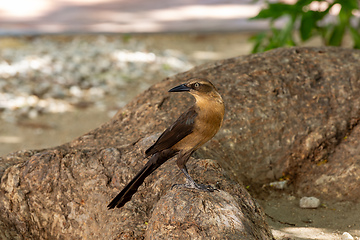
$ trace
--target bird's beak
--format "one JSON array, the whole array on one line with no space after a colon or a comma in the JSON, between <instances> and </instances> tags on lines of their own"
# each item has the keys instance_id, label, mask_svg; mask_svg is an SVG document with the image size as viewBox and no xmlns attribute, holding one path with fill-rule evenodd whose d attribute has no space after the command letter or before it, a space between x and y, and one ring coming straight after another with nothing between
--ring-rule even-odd
<instances>
[{"instance_id":1,"label":"bird's beak","mask_svg":"<svg viewBox=\"0 0 360 240\"><path fill-rule=\"evenodd\" d=\"M186 84L182 84L182 85L177 86L169 90L168 92L177 92L190 91L191 87L190 89L187 85L186 87Z\"/></svg>"}]
</instances>

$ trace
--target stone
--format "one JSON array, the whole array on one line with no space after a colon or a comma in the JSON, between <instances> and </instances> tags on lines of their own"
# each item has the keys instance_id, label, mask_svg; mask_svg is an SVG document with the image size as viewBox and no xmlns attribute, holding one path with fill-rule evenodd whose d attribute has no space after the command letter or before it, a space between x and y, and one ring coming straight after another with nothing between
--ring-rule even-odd
<instances>
[{"instance_id":1,"label":"stone","mask_svg":"<svg viewBox=\"0 0 360 240\"><path fill-rule=\"evenodd\" d=\"M283 181L279 181L271 182L269 185L269 186L274 188L277 189L282 190L286 188L287 188L288 181L286 180L281 180Z\"/></svg>"},{"instance_id":2,"label":"stone","mask_svg":"<svg viewBox=\"0 0 360 240\"><path fill-rule=\"evenodd\" d=\"M318 198L314 197L302 197L300 200L300 204L299 204L301 208L314 209L319 207L320 205L320 200Z\"/></svg>"},{"instance_id":3,"label":"stone","mask_svg":"<svg viewBox=\"0 0 360 240\"><path fill-rule=\"evenodd\" d=\"M354 239L348 232L344 232L341 237L341 240L353 240Z\"/></svg>"},{"instance_id":4,"label":"stone","mask_svg":"<svg viewBox=\"0 0 360 240\"><path fill-rule=\"evenodd\" d=\"M232 195L227 192L220 190L213 193L201 192L183 188L183 189L170 191L158 201L155 207L146 232L146 239L212 239L242 239L246 240L269 239L273 239L270 231L265 227L260 226L266 226L263 216L259 215L255 216L250 212L246 212L246 209L239 206L242 204L250 204L243 201L248 198L243 196ZM257 211L261 212L260 208L255 201L252 201L250 206Z\"/></svg>"},{"instance_id":5,"label":"stone","mask_svg":"<svg viewBox=\"0 0 360 240\"><path fill-rule=\"evenodd\" d=\"M218 168L217 164L210 160L200 160L192 171L199 177L199 182L209 181L216 183L214 186L220 189L212 193L206 192L200 192L195 190L182 187L176 187L164 194L154 207L145 235L145 239L239 239L249 240L264 239L273 239L272 235L265 221L261 207L257 203L242 186L230 181L224 181L218 171L214 171L213 167Z\"/></svg>"},{"instance_id":6,"label":"stone","mask_svg":"<svg viewBox=\"0 0 360 240\"><path fill-rule=\"evenodd\" d=\"M21 237L27 239L49 239L53 238L68 239L96 239L103 238L110 239L137 238L161 239L159 235L162 231L156 231L157 228L168 229L165 222L157 218L165 211L170 219L180 218L182 214L187 214L183 225L179 221L174 225L170 224L171 232L167 230L169 238L173 234L181 233L190 237L205 236L210 233L205 227L208 222L215 221L211 226L213 233L219 235L235 236L233 231L243 237L238 239L259 239L252 236L261 236L261 239L273 239L270 229L266 223L264 214L256 202L247 192L243 186L230 180L224 176L218 164L210 160L197 160L191 159L188 165L191 174L196 177L196 181L212 185L219 189L219 192L207 193L179 188L170 188L175 183L185 183L185 178L175 164L171 160L148 178L129 203L120 209L108 210L106 206L147 160L141 160L145 149L141 143L115 148L73 148L67 145L62 146L37 152L30 152L15 164L4 171L1 184L0 207L0 219L2 219L2 231L10 238ZM89 142L94 141L94 135L86 135L81 137L83 142ZM172 206L184 211L169 212L167 206ZM184 223L189 229L184 232ZM204 219L197 219L201 213ZM194 211L187 211L190 207ZM204 228L197 228L200 224Z\"/></svg>"}]
</instances>

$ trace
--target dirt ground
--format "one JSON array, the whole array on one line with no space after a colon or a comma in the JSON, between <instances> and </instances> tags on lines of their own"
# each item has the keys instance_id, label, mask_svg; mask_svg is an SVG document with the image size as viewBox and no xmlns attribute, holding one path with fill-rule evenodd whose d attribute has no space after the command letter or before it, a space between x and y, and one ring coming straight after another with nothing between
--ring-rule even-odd
<instances>
[{"instance_id":1,"label":"dirt ground","mask_svg":"<svg viewBox=\"0 0 360 240\"><path fill-rule=\"evenodd\" d=\"M323 202L318 209L300 209L299 204L300 196L292 196L291 191L285 192L273 190L264 197L258 196L258 201L263 207L267 215L268 222L276 239L316 239L331 240L352 238L342 238L343 232L348 232L356 239L360 239L360 203L342 202ZM116 110L113 97L106 97L107 107L101 111L93 108L79 109L61 114L51 114L41 115L34 119L23 119L17 122L11 123L0 120L0 156L22 149L40 149L55 146L69 141L79 136L109 120ZM173 49L181 51L194 59L208 61L232 57L249 53L252 45L247 41L249 34L234 34L213 34L201 35L195 34L139 35L135 36L154 48L161 49ZM136 95L140 93L135 91L128 97L129 101Z\"/></svg>"},{"instance_id":2,"label":"dirt ground","mask_svg":"<svg viewBox=\"0 0 360 240\"><path fill-rule=\"evenodd\" d=\"M329 240L342 239L351 239L349 238L341 238L345 231L353 237L352 239L359 239L360 233L359 221L360 217L360 203L344 202L335 202L323 201L319 208L315 209L301 209L299 206L299 200L301 199L290 194L274 191L266 199L258 198L257 199L263 208L267 216L267 220L272 230L273 234L276 239L294 239L298 240L307 239Z\"/></svg>"}]
</instances>

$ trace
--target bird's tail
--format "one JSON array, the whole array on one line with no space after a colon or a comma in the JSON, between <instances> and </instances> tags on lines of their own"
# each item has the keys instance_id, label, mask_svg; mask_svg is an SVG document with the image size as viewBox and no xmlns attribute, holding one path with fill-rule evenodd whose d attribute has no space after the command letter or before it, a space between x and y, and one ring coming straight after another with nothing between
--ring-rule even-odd
<instances>
[{"instance_id":1,"label":"bird's tail","mask_svg":"<svg viewBox=\"0 0 360 240\"><path fill-rule=\"evenodd\" d=\"M160 166L167 160L173 156L174 156L175 152L170 152L168 153L157 153L153 155L142 169L137 174L125 187L110 203L107 207L109 208L107 209L112 209L116 207L119 208L125 205L125 203L131 200L132 196L136 193L138 189L142 184L146 178L148 176Z\"/></svg>"}]
</instances>

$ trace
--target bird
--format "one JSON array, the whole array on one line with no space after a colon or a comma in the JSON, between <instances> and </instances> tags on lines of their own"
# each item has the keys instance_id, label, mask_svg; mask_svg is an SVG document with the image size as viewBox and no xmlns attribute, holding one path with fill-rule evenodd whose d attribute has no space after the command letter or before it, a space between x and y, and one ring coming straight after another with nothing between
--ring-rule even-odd
<instances>
[{"instance_id":1,"label":"bird","mask_svg":"<svg viewBox=\"0 0 360 240\"><path fill-rule=\"evenodd\" d=\"M191 78L185 83L172 88L167 92L189 92L195 99L195 103L185 112L169 127L160 135L156 142L145 151L146 158L149 158L148 162L112 201L108 204L107 209L120 208L131 199L145 179L159 167L168 160L177 155L176 164L184 174L187 180L186 184L174 184L204 191L212 192L216 189L208 185L200 184L195 182L189 174L187 169L186 164L192 154L205 143L214 137L222 125L225 111L224 101L213 84L209 80L201 78Z\"/></svg>"}]
</instances>

